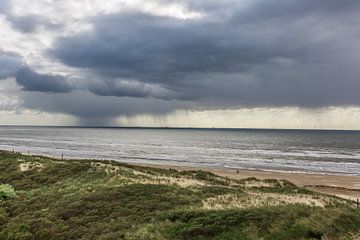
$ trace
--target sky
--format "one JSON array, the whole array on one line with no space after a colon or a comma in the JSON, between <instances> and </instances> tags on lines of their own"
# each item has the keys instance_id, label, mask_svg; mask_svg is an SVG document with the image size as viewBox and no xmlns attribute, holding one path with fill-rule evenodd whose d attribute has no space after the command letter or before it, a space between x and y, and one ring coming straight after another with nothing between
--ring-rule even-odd
<instances>
[{"instance_id":1,"label":"sky","mask_svg":"<svg viewBox=\"0 0 360 240\"><path fill-rule=\"evenodd\" d=\"M110 126L268 128L360 129L360 24L360 1L356 0L178 0L85 0L81 1L65 0L0 0L0 125L85 125Z\"/></svg>"}]
</instances>

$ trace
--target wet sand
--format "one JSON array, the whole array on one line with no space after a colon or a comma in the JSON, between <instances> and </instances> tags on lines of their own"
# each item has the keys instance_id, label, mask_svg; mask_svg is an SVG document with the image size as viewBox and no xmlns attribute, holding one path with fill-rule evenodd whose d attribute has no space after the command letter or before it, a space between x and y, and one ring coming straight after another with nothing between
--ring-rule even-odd
<instances>
[{"instance_id":1,"label":"wet sand","mask_svg":"<svg viewBox=\"0 0 360 240\"><path fill-rule=\"evenodd\" d=\"M254 177L260 179L285 179L297 185L297 186L307 188L307 189L336 196L355 201L360 198L360 176L347 176L333 175L311 174L301 173L279 172L258 171L242 170L230 169L222 168L200 167L178 166L148 164L147 164L139 164L141 165L168 169L169 168L180 170L198 170L209 171L220 176L227 177L233 179L241 179L250 177Z\"/></svg>"}]
</instances>

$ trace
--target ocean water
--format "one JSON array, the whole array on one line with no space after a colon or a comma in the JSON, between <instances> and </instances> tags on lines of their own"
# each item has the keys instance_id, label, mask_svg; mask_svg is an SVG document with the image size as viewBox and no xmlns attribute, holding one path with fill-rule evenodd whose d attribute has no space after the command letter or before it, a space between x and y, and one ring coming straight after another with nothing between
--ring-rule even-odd
<instances>
[{"instance_id":1,"label":"ocean water","mask_svg":"<svg viewBox=\"0 0 360 240\"><path fill-rule=\"evenodd\" d=\"M0 127L0 149L16 151L26 153L52 156L60 158L63 153L65 158L98 159L109 159L123 162L194 166L218 167L272 171L306 172L328 174L353 175L360 175L360 131L319 131L297 130L231 130L209 129L172 129L86 128L64 127L5 127Z\"/></svg>"}]
</instances>

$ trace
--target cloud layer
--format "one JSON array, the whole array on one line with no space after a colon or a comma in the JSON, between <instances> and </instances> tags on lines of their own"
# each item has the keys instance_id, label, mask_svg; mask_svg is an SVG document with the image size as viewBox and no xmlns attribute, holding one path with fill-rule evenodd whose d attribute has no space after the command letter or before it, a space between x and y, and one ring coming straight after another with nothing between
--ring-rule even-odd
<instances>
[{"instance_id":1,"label":"cloud layer","mask_svg":"<svg viewBox=\"0 0 360 240\"><path fill-rule=\"evenodd\" d=\"M185 0L181 1L150 1L155 7L142 8L141 1L134 1L134 5L128 6L122 1L109 1L116 11L104 10L96 12L83 6L88 11L71 21L64 16L54 17L34 11L25 14L16 8L16 1L4 2L0 5L1 13L5 16L3 24L8 24L19 40L26 35L45 42L35 54L25 54L14 47L0 51L0 78L14 78L24 91L48 93L27 94L25 107L47 111L67 113L82 118L106 119L122 115L163 112L186 108L191 109L223 109L249 107L284 107L291 106L309 108L336 106L360 106L359 62L360 58L360 30L357 23L360 16L360 1L319 0L315 1L274 0L213 1L209 0L195 1ZM88 112L83 109L90 107L88 102L81 99L91 99L94 105L101 104ZM77 101L70 107L66 101ZM40 56L37 61L28 56ZM45 95L47 100L45 105L42 100ZM67 98L63 103L58 97ZM86 11L79 8L72 11Z\"/></svg>"},{"instance_id":2,"label":"cloud layer","mask_svg":"<svg viewBox=\"0 0 360 240\"><path fill-rule=\"evenodd\" d=\"M68 83L66 78L62 76L53 74L44 74L38 73L22 62L15 54L3 53L0 52L0 63L1 67L0 72L0 79L4 79L14 77L17 83L21 86L24 91L45 92L61 93L70 92L72 89Z\"/></svg>"}]
</instances>

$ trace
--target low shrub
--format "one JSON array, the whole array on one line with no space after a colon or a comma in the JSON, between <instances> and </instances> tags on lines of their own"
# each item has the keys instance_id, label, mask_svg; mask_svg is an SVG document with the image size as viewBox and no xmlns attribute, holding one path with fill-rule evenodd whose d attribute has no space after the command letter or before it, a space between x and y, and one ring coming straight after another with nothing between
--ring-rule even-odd
<instances>
[{"instance_id":1,"label":"low shrub","mask_svg":"<svg viewBox=\"0 0 360 240\"><path fill-rule=\"evenodd\" d=\"M14 189L11 185L7 184L0 184L0 200L6 200L13 199L17 197L17 195Z\"/></svg>"}]
</instances>

